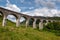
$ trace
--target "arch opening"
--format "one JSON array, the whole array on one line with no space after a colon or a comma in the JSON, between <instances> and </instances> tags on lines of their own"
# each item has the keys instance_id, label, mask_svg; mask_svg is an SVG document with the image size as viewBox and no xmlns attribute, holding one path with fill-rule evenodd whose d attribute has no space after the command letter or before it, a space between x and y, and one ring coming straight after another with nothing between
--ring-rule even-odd
<instances>
[{"instance_id":1,"label":"arch opening","mask_svg":"<svg viewBox=\"0 0 60 40\"><path fill-rule=\"evenodd\" d=\"M16 21L17 17L15 15L11 14L7 16L7 26L12 26L13 23L13 26L16 26Z\"/></svg>"},{"instance_id":2,"label":"arch opening","mask_svg":"<svg viewBox=\"0 0 60 40\"><path fill-rule=\"evenodd\" d=\"M29 22L29 26L30 24L32 27L34 19L32 17Z\"/></svg>"},{"instance_id":3,"label":"arch opening","mask_svg":"<svg viewBox=\"0 0 60 40\"><path fill-rule=\"evenodd\" d=\"M22 16L20 20L20 23L22 27L24 27L26 23L27 18L24 16Z\"/></svg>"},{"instance_id":4,"label":"arch opening","mask_svg":"<svg viewBox=\"0 0 60 40\"><path fill-rule=\"evenodd\" d=\"M25 23L27 19L27 17L26 16L22 16L21 18L22 22L24 22Z\"/></svg>"},{"instance_id":5,"label":"arch opening","mask_svg":"<svg viewBox=\"0 0 60 40\"><path fill-rule=\"evenodd\" d=\"M46 20L43 20L43 23L46 23Z\"/></svg>"},{"instance_id":6,"label":"arch opening","mask_svg":"<svg viewBox=\"0 0 60 40\"><path fill-rule=\"evenodd\" d=\"M3 16L3 12L0 11L0 17Z\"/></svg>"},{"instance_id":7,"label":"arch opening","mask_svg":"<svg viewBox=\"0 0 60 40\"><path fill-rule=\"evenodd\" d=\"M0 10L0 22L2 23L0 23L2 26L3 15L3 14Z\"/></svg>"},{"instance_id":8,"label":"arch opening","mask_svg":"<svg viewBox=\"0 0 60 40\"><path fill-rule=\"evenodd\" d=\"M39 25L40 19L37 19L36 24L37 30L39 27Z\"/></svg>"}]
</instances>

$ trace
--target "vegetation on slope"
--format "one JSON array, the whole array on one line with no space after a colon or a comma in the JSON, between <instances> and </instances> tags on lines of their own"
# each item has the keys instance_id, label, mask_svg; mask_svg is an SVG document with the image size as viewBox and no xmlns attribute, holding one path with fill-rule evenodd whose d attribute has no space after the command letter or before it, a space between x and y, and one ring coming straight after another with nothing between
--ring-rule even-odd
<instances>
[{"instance_id":1,"label":"vegetation on slope","mask_svg":"<svg viewBox=\"0 0 60 40\"><path fill-rule=\"evenodd\" d=\"M46 31L41 30L43 31L41 31L34 29L31 27L25 28L25 26L24 25L18 26L20 27L15 27L15 23L13 23L8 20L7 21L7 26L3 27L1 25L2 21L0 16L0 40L60 40L60 36L56 36L54 33Z\"/></svg>"},{"instance_id":2,"label":"vegetation on slope","mask_svg":"<svg viewBox=\"0 0 60 40\"><path fill-rule=\"evenodd\" d=\"M60 22L54 22L50 23L47 23L49 24L45 26L44 29L51 32L55 33L55 35L60 36Z\"/></svg>"}]
</instances>

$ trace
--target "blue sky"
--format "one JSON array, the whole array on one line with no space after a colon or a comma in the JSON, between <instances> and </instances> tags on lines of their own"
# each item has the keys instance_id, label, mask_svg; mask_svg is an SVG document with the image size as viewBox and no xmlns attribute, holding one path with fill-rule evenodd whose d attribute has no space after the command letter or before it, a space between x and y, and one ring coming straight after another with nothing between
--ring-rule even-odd
<instances>
[{"instance_id":1,"label":"blue sky","mask_svg":"<svg viewBox=\"0 0 60 40\"><path fill-rule=\"evenodd\" d=\"M10 4L14 4L19 8L21 8L21 11L31 11L38 8L42 8L46 7L51 9L52 7L52 9L55 8L55 9L60 10L60 0L8 0L10 3ZM6 6L7 2L7 0L1 0L0 1L0 6Z\"/></svg>"},{"instance_id":2,"label":"blue sky","mask_svg":"<svg viewBox=\"0 0 60 40\"><path fill-rule=\"evenodd\" d=\"M35 8L36 8L34 1L35 0L8 0L10 3L11 4L15 4L17 6L23 10L21 11L30 11L34 9ZM3 0L5 1L1 0L0 1L0 6L6 6L7 2L7 0ZM30 9L31 7L35 7L32 9Z\"/></svg>"},{"instance_id":3,"label":"blue sky","mask_svg":"<svg viewBox=\"0 0 60 40\"><path fill-rule=\"evenodd\" d=\"M18 12L22 12L24 14L34 16L47 16L45 17L49 16L51 17L55 16L59 16L60 18L60 0L0 0L0 6L10 10L13 10ZM13 18L14 20L14 17L12 16L8 18Z\"/></svg>"}]
</instances>

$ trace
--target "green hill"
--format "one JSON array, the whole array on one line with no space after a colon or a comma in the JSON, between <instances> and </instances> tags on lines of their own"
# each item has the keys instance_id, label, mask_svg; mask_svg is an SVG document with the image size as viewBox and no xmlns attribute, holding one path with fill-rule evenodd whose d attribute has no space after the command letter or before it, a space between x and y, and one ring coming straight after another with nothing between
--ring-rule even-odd
<instances>
[{"instance_id":1,"label":"green hill","mask_svg":"<svg viewBox=\"0 0 60 40\"><path fill-rule=\"evenodd\" d=\"M36 29L33 29L32 27L24 28L26 27L22 24L21 26L17 27L16 28L15 23L11 22L12 21L7 20L7 25L4 27L1 26L2 22L2 17L0 15L0 40L60 40L60 36L57 36L53 33L46 31L42 31L44 30L40 31Z\"/></svg>"}]
</instances>

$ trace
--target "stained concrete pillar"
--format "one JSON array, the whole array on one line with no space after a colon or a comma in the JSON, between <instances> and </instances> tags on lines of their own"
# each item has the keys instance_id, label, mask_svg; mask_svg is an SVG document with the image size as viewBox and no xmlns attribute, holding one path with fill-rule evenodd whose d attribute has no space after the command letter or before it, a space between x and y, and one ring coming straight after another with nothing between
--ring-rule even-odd
<instances>
[{"instance_id":1,"label":"stained concrete pillar","mask_svg":"<svg viewBox=\"0 0 60 40\"><path fill-rule=\"evenodd\" d=\"M35 18L34 17L33 28L36 29L36 23L37 19Z\"/></svg>"},{"instance_id":2,"label":"stained concrete pillar","mask_svg":"<svg viewBox=\"0 0 60 40\"><path fill-rule=\"evenodd\" d=\"M8 16L4 15L3 18L2 26L5 26L6 25L6 21L7 17Z\"/></svg>"},{"instance_id":3,"label":"stained concrete pillar","mask_svg":"<svg viewBox=\"0 0 60 40\"><path fill-rule=\"evenodd\" d=\"M16 20L16 27L19 27L20 23L20 18L22 17L18 17Z\"/></svg>"},{"instance_id":4,"label":"stained concrete pillar","mask_svg":"<svg viewBox=\"0 0 60 40\"><path fill-rule=\"evenodd\" d=\"M42 30L43 28L43 20L40 20L39 25L39 30Z\"/></svg>"},{"instance_id":5,"label":"stained concrete pillar","mask_svg":"<svg viewBox=\"0 0 60 40\"><path fill-rule=\"evenodd\" d=\"M53 20L50 21L53 22Z\"/></svg>"},{"instance_id":6,"label":"stained concrete pillar","mask_svg":"<svg viewBox=\"0 0 60 40\"><path fill-rule=\"evenodd\" d=\"M29 25L29 22L30 18L27 18L26 23L26 29Z\"/></svg>"}]
</instances>

